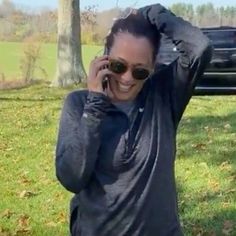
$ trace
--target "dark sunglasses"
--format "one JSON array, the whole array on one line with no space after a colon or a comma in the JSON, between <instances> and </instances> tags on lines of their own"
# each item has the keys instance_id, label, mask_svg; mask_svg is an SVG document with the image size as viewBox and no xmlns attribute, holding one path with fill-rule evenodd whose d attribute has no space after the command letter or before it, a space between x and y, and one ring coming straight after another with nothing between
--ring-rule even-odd
<instances>
[{"instance_id":1,"label":"dark sunglasses","mask_svg":"<svg viewBox=\"0 0 236 236\"><path fill-rule=\"evenodd\" d=\"M128 64L122 61L114 59L110 59L109 62L109 67L108 65L109 70L116 74L121 74L125 73L128 69ZM139 80L144 80L148 78L151 73L151 71L145 68L139 67L134 67L132 70L132 75L134 79Z\"/></svg>"}]
</instances>

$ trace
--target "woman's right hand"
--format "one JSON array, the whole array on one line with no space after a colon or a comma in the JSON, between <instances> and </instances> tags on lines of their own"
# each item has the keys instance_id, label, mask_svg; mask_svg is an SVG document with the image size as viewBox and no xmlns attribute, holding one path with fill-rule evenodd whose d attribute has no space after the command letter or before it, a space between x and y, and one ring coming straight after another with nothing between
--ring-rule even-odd
<instances>
[{"instance_id":1,"label":"woman's right hand","mask_svg":"<svg viewBox=\"0 0 236 236\"><path fill-rule=\"evenodd\" d=\"M108 68L109 63L109 59L108 55L103 55L105 56L96 57L90 64L89 73L87 81L87 86L89 91L98 92L105 94L104 89L103 91L102 81L108 76L112 75L112 73Z\"/></svg>"}]
</instances>

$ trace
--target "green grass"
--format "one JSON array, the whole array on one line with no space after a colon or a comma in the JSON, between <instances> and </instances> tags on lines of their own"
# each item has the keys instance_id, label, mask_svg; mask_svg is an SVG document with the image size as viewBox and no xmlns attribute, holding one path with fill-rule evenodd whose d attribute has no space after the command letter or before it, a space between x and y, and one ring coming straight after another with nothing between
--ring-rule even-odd
<instances>
[{"instance_id":1,"label":"green grass","mask_svg":"<svg viewBox=\"0 0 236 236\"><path fill-rule=\"evenodd\" d=\"M23 43L7 42L0 42L0 74L4 72L6 79L14 79L20 77L20 61L22 57L23 53ZM47 74L47 78L45 79L51 80L53 79L56 71L56 58L57 44L42 44L41 52L41 56L39 62L39 66L43 68ZM94 56L101 52L102 47L98 46L93 46L83 45L82 48L82 54L84 66L86 71L88 70L89 63ZM44 78L44 75L38 70L35 74L36 77L40 77Z\"/></svg>"},{"instance_id":2,"label":"green grass","mask_svg":"<svg viewBox=\"0 0 236 236\"><path fill-rule=\"evenodd\" d=\"M178 158L176 168L180 207L180 213L184 228L186 231L186 235L197 235L197 231L204 235L214 235L213 232L217 235L236 235L236 190L235 186L236 176L236 111L236 96L228 97L197 97L192 99L190 104L187 109L181 123L178 135ZM233 227L230 223L234 222Z\"/></svg>"},{"instance_id":3,"label":"green grass","mask_svg":"<svg viewBox=\"0 0 236 236\"><path fill-rule=\"evenodd\" d=\"M37 236L68 235L68 205L71 194L65 191L56 180L54 166L54 153L59 116L64 96L68 93L70 89L62 89L48 88L44 83L20 90L0 91L0 167L1 179L0 184L1 188L0 195L0 235L30 235ZM178 139L178 149L176 165L176 173L179 196L179 204L181 220L185 235L235 235L236 209L236 191L235 187L236 173L236 97L231 96L227 97L194 97L189 105L179 128Z\"/></svg>"}]
</instances>

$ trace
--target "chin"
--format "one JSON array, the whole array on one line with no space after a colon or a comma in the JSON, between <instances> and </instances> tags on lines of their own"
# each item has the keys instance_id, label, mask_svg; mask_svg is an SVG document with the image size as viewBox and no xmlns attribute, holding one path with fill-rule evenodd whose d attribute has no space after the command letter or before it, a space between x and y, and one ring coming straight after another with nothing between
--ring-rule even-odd
<instances>
[{"instance_id":1,"label":"chin","mask_svg":"<svg viewBox=\"0 0 236 236\"><path fill-rule=\"evenodd\" d=\"M137 95L137 91L135 91L131 89L131 91L127 92L122 92L118 90L120 89L114 89L113 91L112 89L113 96L113 100L118 101L130 101L135 99Z\"/></svg>"}]
</instances>

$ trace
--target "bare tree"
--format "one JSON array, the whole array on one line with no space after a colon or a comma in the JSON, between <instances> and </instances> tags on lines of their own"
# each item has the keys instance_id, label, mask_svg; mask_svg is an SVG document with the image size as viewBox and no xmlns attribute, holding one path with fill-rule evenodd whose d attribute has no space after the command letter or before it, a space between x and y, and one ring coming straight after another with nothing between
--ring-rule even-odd
<instances>
[{"instance_id":1,"label":"bare tree","mask_svg":"<svg viewBox=\"0 0 236 236\"><path fill-rule=\"evenodd\" d=\"M172 12L173 10L173 14L174 13L178 16L180 16L189 21L193 23L194 17L194 8L192 4L181 3L181 2L179 3L177 3L173 4L170 8Z\"/></svg>"},{"instance_id":2,"label":"bare tree","mask_svg":"<svg viewBox=\"0 0 236 236\"><path fill-rule=\"evenodd\" d=\"M85 80L86 74L83 66L81 53L80 32L80 0L59 0L58 15L58 39L57 70L56 79L52 83L53 86L65 87L71 85L80 83Z\"/></svg>"},{"instance_id":3,"label":"bare tree","mask_svg":"<svg viewBox=\"0 0 236 236\"><path fill-rule=\"evenodd\" d=\"M2 0L2 1L0 5L0 18L3 18L8 16L12 14L15 10L15 6L13 2L9 0Z\"/></svg>"}]
</instances>

